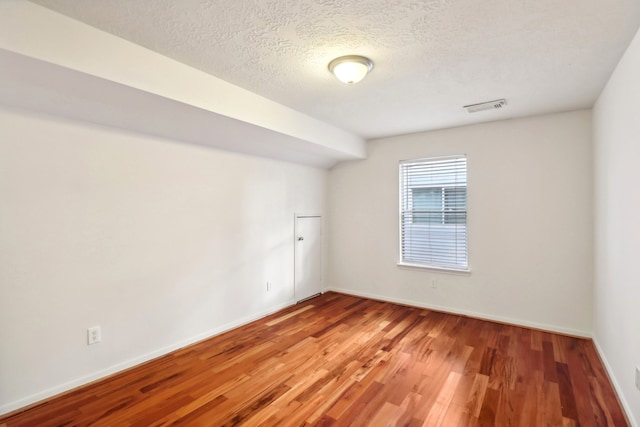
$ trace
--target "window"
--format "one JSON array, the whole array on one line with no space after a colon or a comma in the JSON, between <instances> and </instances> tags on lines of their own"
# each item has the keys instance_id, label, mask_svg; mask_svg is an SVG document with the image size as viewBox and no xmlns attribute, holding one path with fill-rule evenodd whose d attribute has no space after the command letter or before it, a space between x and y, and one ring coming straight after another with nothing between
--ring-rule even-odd
<instances>
[{"instance_id":1,"label":"window","mask_svg":"<svg viewBox=\"0 0 640 427\"><path fill-rule=\"evenodd\" d=\"M438 224L462 224L466 223L466 187L458 186L451 186L449 187L426 187L412 188L411 190L413 201L413 223ZM463 213L460 209L461 204L465 209Z\"/></svg>"},{"instance_id":2,"label":"window","mask_svg":"<svg viewBox=\"0 0 640 427\"><path fill-rule=\"evenodd\" d=\"M468 269L467 250L467 164L465 155L454 157L425 159L405 161L400 163L400 240L401 264L406 264L460 270Z\"/></svg>"}]
</instances>

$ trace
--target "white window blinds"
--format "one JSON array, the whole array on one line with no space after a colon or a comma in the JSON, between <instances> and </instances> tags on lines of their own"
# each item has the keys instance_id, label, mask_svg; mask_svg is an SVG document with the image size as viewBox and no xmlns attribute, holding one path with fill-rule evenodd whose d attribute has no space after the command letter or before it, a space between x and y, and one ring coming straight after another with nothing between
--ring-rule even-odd
<instances>
[{"instance_id":1,"label":"white window blinds","mask_svg":"<svg viewBox=\"0 0 640 427\"><path fill-rule=\"evenodd\" d=\"M464 270L468 269L467 250L467 163L465 155L454 157L423 159L400 162L400 247L402 264L413 264L441 268Z\"/></svg>"}]
</instances>

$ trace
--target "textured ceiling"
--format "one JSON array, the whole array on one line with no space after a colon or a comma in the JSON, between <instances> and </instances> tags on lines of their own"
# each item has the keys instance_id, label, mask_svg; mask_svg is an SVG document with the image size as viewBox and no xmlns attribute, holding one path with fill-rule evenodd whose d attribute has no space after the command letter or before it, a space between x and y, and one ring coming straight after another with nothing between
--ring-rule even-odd
<instances>
[{"instance_id":1,"label":"textured ceiling","mask_svg":"<svg viewBox=\"0 0 640 427\"><path fill-rule=\"evenodd\" d=\"M297 110L365 137L372 138L527 115L591 107L640 24L640 1L636 0L341 0L32 0L37 3L211 74ZM330 59L347 54L359 54L371 58L376 65L372 73L359 84L347 86L337 81L326 69ZM461 106L506 97L508 105L504 109L468 114Z\"/></svg>"}]
</instances>

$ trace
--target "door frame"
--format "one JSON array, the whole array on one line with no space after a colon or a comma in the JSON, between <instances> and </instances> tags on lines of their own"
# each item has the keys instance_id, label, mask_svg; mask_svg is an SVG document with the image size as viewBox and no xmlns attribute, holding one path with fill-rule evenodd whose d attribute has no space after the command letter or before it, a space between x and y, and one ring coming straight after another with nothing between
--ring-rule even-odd
<instances>
[{"instance_id":1,"label":"door frame","mask_svg":"<svg viewBox=\"0 0 640 427\"><path fill-rule=\"evenodd\" d=\"M321 267L320 272L320 294L323 294L323 275L322 273L324 244L323 239L323 216L319 213L294 213L294 232L293 237L294 249L293 253L294 259L293 267L294 293L294 300L299 303L316 295L314 295L298 300L296 294L296 285L297 281L296 274L296 262L297 260L296 255L297 251L298 225L298 218L320 218L320 248L321 246L320 255L320 263Z\"/></svg>"}]
</instances>

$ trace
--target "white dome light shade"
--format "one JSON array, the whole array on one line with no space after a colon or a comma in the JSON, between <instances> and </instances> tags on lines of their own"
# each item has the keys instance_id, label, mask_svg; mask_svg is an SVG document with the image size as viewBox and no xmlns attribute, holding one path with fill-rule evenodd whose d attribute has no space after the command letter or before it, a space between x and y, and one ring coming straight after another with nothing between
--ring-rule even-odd
<instances>
[{"instance_id":1,"label":"white dome light shade","mask_svg":"<svg viewBox=\"0 0 640 427\"><path fill-rule=\"evenodd\" d=\"M350 55L337 58L331 61L328 66L329 70L341 81L348 84L356 83L362 80L373 68L373 63L370 59L360 56L354 55Z\"/></svg>"}]
</instances>

